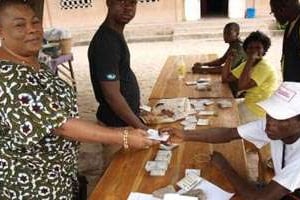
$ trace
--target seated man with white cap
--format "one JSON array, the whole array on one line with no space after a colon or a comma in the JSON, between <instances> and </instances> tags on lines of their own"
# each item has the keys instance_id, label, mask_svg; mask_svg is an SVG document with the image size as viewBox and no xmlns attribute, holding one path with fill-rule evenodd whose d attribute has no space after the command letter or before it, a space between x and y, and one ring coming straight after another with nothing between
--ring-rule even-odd
<instances>
[{"instance_id":1,"label":"seated man with white cap","mask_svg":"<svg viewBox=\"0 0 300 200\"><path fill-rule=\"evenodd\" d=\"M248 123L235 128L219 128L203 130L191 131L182 132L178 130L170 130L177 136L187 141L197 141L213 143L220 143L229 142L232 140L242 138L252 143L257 147L260 148L269 143L271 144L271 153L274 166L275 175L270 183L262 188L258 188L248 182L239 176L226 159L218 152L214 152L211 157L211 161L227 178L232 184L237 192L242 198L247 200L256 199L273 200L280 199L284 196L297 188L300 188L300 100L300 83L292 82L283 82L276 92L268 99L257 104L266 111L267 115L266 120L260 120Z\"/></svg>"}]
</instances>

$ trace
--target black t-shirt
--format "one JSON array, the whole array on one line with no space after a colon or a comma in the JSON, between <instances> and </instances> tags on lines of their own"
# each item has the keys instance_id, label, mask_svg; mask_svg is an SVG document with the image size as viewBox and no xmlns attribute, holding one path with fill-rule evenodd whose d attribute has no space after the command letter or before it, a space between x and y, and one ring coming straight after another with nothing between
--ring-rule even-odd
<instances>
[{"instance_id":1,"label":"black t-shirt","mask_svg":"<svg viewBox=\"0 0 300 200\"><path fill-rule=\"evenodd\" d=\"M288 32L290 28L290 22L288 25L285 30L285 33L283 41L283 46L282 51L283 49L282 55L283 55L282 59L283 63L283 81L287 81L300 82L300 38L299 34L300 24L300 20L298 19L291 32L289 36L287 36Z\"/></svg>"},{"instance_id":2,"label":"black t-shirt","mask_svg":"<svg viewBox=\"0 0 300 200\"><path fill-rule=\"evenodd\" d=\"M120 91L123 96L134 113L138 116L139 112L140 93L136 77L130 67L130 53L126 42L123 35L108 27L102 24L95 34L89 46L88 54L90 69L90 74L95 96L99 104L97 115L97 119L100 120L109 126L126 126L127 124L116 115L111 109L109 105L106 101L100 86L100 81L120 81Z\"/></svg>"}]
</instances>

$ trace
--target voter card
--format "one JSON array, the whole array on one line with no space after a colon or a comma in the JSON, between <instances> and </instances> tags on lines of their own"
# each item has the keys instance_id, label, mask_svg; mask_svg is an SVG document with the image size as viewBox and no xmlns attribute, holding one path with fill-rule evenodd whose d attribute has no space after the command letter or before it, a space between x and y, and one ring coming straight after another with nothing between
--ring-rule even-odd
<instances>
[{"instance_id":1,"label":"voter card","mask_svg":"<svg viewBox=\"0 0 300 200\"><path fill-rule=\"evenodd\" d=\"M185 83L187 86L196 85L197 83L197 81L186 81Z\"/></svg>"},{"instance_id":2,"label":"voter card","mask_svg":"<svg viewBox=\"0 0 300 200\"><path fill-rule=\"evenodd\" d=\"M216 112L214 111L199 111L198 114L199 115L207 116L216 115Z\"/></svg>"},{"instance_id":3,"label":"voter card","mask_svg":"<svg viewBox=\"0 0 300 200\"><path fill-rule=\"evenodd\" d=\"M141 105L139 108L142 110L149 112L151 112L152 108L149 106L145 105Z\"/></svg>"},{"instance_id":4,"label":"voter card","mask_svg":"<svg viewBox=\"0 0 300 200\"><path fill-rule=\"evenodd\" d=\"M184 126L184 130L195 130L196 128L196 123L191 123L193 124L189 124Z\"/></svg>"},{"instance_id":5,"label":"voter card","mask_svg":"<svg viewBox=\"0 0 300 200\"><path fill-rule=\"evenodd\" d=\"M162 134L160 135L158 131L159 130L152 129L148 129L147 132L149 135L148 134L148 139L156 140L161 141L167 141L169 139L169 135L167 134Z\"/></svg>"},{"instance_id":6,"label":"voter card","mask_svg":"<svg viewBox=\"0 0 300 200\"><path fill-rule=\"evenodd\" d=\"M179 123L183 126L186 126L194 123L195 122L191 122L184 120Z\"/></svg>"},{"instance_id":7,"label":"voter card","mask_svg":"<svg viewBox=\"0 0 300 200\"><path fill-rule=\"evenodd\" d=\"M211 105L215 103L213 100L209 100L209 99L205 101L204 100L204 105L207 106Z\"/></svg>"},{"instance_id":8,"label":"voter card","mask_svg":"<svg viewBox=\"0 0 300 200\"><path fill-rule=\"evenodd\" d=\"M202 180L203 179L195 174L191 173L187 175L178 182L175 184L186 191L188 191L192 189L199 184Z\"/></svg>"},{"instance_id":9,"label":"voter card","mask_svg":"<svg viewBox=\"0 0 300 200\"><path fill-rule=\"evenodd\" d=\"M202 175L201 174L201 170L199 169L186 169L185 172L185 176L186 176L192 173L198 176Z\"/></svg>"},{"instance_id":10,"label":"voter card","mask_svg":"<svg viewBox=\"0 0 300 200\"><path fill-rule=\"evenodd\" d=\"M151 170L150 172L150 176L164 176L166 174L166 170L156 169L155 170Z\"/></svg>"},{"instance_id":11,"label":"voter card","mask_svg":"<svg viewBox=\"0 0 300 200\"><path fill-rule=\"evenodd\" d=\"M178 144L175 143L171 144L160 144L160 149L163 150L168 150L169 151L174 149L178 147L180 145Z\"/></svg>"},{"instance_id":12,"label":"voter card","mask_svg":"<svg viewBox=\"0 0 300 200\"><path fill-rule=\"evenodd\" d=\"M155 169L159 170L159 169L163 170L167 170L168 168L168 162L164 161L147 161L146 165L145 166L145 170L148 172L152 170L157 170Z\"/></svg>"},{"instance_id":13,"label":"voter card","mask_svg":"<svg viewBox=\"0 0 300 200\"><path fill-rule=\"evenodd\" d=\"M204 126L209 125L209 119L198 119L197 124L199 126Z\"/></svg>"},{"instance_id":14,"label":"voter card","mask_svg":"<svg viewBox=\"0 0 300 200\"><path fill-rule=\"evenodd\" d=\"M159 150L156 155L157 156L166 156L171 157L172 155L172 151L163 150Z\"/></svg>"},{"instance_id":15,"label":"voter card","mask_svg":"<svg viewBox=\"0 0 300 200\"><path fill-rule=\"evenodd\" d=\"M209 82L212 80L209 78L199 78L197 81L197 83Z\"/></svg>"},{"instance_id":16,"label":"voter card","mask_svg":"<svg viewBox=\"0 0 300 200\"><path fill-rule=\"evenodd\" d=\"M164 161L168 163L170 163L171 159L171 156L163 155L158 155L155 157L155 161Z\"/></svg>"},{"instance_id":17,"label":"voter card","mask_svg":"<svg viewBox=\"0 0 300 200\"><path fill-rule=\"evenodd\" d=\"M201 66L202 69L206 69L213 68L211 66Z\"/></svg>"},{"instance_id":18,"label":"voter card","mask_svg":"<svg viewBox=\"0 0 300 200\"><path fill-rule=\"evenodd\" d=\"M191 122L192 123L196 123L197 121L197 119L195 115L189 115L191 116L187 116L185 119L185 121Z\"/></svg>"},{"instance_id":19,"label":"voter card","mask_svg":"<svg viewBox=\"0 0 300 200\"><path fill-rule=\"evenodd\" d=\"M221 100L217 102L219 103L218 104L220 108L231 108L233 105L231 101L227 100Z\"/></svg>"}]
</instances>

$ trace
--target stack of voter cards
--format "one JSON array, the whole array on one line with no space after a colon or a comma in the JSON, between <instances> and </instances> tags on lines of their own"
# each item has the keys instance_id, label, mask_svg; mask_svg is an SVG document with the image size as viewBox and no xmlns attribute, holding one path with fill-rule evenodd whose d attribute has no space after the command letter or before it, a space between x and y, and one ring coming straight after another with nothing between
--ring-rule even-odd
<instances>
[{"instance_id":1,"label":"stack of voter cards","mask_svg":"<svg viewBox=\"0 0 300 200\"><path fill-rule=\"evenodd\" d=\"M181 190L177 192L179 193L185 193L191 190L197 186L203 179L199 176L199 174L193 172L191 173L186 173L184 178L183 178L176 183L177 186L181 188Z\"/></svg>"},{"instance_id":2,"label":"stack of voter cards","mask_svg":"<svg viewBox=\"0 0 300 200\"><path fill-rule=\"evenodd\" d=\"M165 175L168 168L168 166L171 160L172 155L172 151L163 150L159 150L157 153L155 158L154 161L147 161L146 165L145 166L145 170L150 173L151 176L163 176Z\"/></svg>"},{"instance_id":3,"label":"stack of voter cards","mask_svg":"<svg viewBox=\"0 0 300 200\"><path fill-rule=\"evenodd\" d=\"M220 108L231 108L233 105L231 101L230 100L222 99L223 100L219 100L217 103Z\"/></svg>"}]
</instances>

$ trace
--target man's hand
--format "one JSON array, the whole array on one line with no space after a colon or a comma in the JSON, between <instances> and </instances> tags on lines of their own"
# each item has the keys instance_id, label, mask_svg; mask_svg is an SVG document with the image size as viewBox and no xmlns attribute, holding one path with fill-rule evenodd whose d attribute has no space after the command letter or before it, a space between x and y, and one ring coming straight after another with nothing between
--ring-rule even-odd
<instances>
[{"instance_id":1,"label":"man's hand","mask_svg":"<svg viewBox=\"0 0 300 200\"><path fill-rule=\"evenodd\" d=\"M212 155L211 156L211 163L218 168L218 169L222 171L222 169L226 168L228 165L228 161L226 159L221 153L214 151Z\"/></svg>"},{"instance_id":2,"label":"man's hand","mask_svg":"<svg viewBox=\"0 0 300 200\"><path fill-rule=\"evenodd\" d=\"M193 73L198 72L199 68L200 70L203 65L203 63L196 62L196 64L195 62L192 68L192 72L195 72Z\"/></svg>"},{"instance_id":3,"label":"man's hand","mask_svg":"<svg viewBox=\"0 0 300 200\"><path fill-rule=\"evenodd\" d=\"M161 133L166 132L168 132L168 133L170 136L169 142L172 143L179 143L183 141L184 139L184 135L183 131L175 128L163 128L159 129L160 134Z\"/></svg>"}]
</instances>

